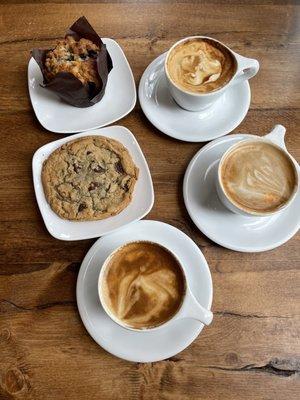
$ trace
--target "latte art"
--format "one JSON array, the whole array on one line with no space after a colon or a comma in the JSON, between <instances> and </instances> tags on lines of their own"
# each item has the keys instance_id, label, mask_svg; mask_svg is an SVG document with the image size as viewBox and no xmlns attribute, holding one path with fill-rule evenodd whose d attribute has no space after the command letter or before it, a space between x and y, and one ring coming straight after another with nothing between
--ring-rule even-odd
<instances>
[{"instance_id":1,"label":"latte art","mask_svg":"<svg viewBox=\"0 0 300 400\"><path fill-rule=\"evenodd\" d=\"M106 305L119 321L130 327L138 329L153 327L165 322L171 318L176 312L181 304L184 291L184 281L182 272L176 259L165 249L153 243L147 242L135 242L127 245L120 249L112 258L107 267L107 271L103 280L102 288Z\"/></svg>"},{"instance_id":2,"label":"latte art","mask_svg":"<svg viewBox=\"0 0 300 400\"><path fill-rule=\"evenodd\" d=\"M216 59L210 59L204 51L200 50L194 55L187 55L178 60L177 68L173 71L177 74L177 79L185 82L191 85L195 86L208 83L217 80L220 76L222 69L220 61Z\"/></svg>"},{"instance_id":3,"label":"latte art","mask_svg":"<svg viewBox=\"0 0 300 400\"><path fill-rule=\"evenodd\" d=\"M271 144L264 142L245 142L233 149L226 157L221 168L222 181L225 192L231 200L241 207L247 210L261 212L271 212L275 211L286 203L290 198L293 192L296 182L296 177L294 168L288 157L279 149Z\"/></svg>"},{"instance_id":4,"label":"latte art","mask_svg":"<svg viewBox=\"0 0 300 400\"><path fill-rule=\"evenodd\" d=\"M218 89L229 81L235 72L235 67L233 58L229 51L224 47L208 39L191 39L191 40L178 44L171 52L168 58L167 65L167 69L173 82L183 89L193 92L208 92Z\"/></svg>"}]
</instances>

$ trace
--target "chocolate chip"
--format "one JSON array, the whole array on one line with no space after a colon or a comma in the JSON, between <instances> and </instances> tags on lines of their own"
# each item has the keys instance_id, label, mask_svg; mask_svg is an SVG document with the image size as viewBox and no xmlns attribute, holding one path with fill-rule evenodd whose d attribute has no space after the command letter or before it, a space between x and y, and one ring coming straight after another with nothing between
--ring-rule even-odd
<instances>
[{"instance_id":1,"label":"chocolate chip","mask_svg":"<svg viewBox=\"0 0 300 400\"><path fill-rule=\"evenodd\" d=\"M89 50L88 53L89 57L93 57L93 59L96 55L97 57L97 52L94 50Z\"/></svg>"},{"instance_id":2,"label":"chocolate chip","mask_svg":"<svg viewBox=\"0 0 300 400\"><path fill-rule=\"evenodd\" d=\"M85 203L81 203L78 208L78 212L80 212L87 208L87 207Z\"/></svg>"},{"instance_id":3,"label":"chocolate chip","mask_svg":"<svg viewBox=\"0 0 300 400\"><path fill-rule=\"evenodd\" d=\"M94 168L92 168L94 172L99 173L105 172L105 169L99 165L95 166Z\"/></svg>"},{"instance_id":4,"label":"chocolate chip","mask_svg":"<svg viewBox=\"0 0 300 400\"><path fill-rule=\"evenodd\" d=\"M125 193L126 191L127 193L129 189L128 184L127 182L124 186Z\"/></svg>"},{"instance_id":5,"label":"chocolate chip","mask_svg":"<svg viewBox=\"0 0 300 400\"><path fill-rule=\"evenodd\" d=\"M124 174L124 170L121 162L119 160L116 164L115 162L115 167L116 171L122 174L123 172Z\"/></svg>"},{"instance_id":6,"label":"chocolate chip","mask_svg":"<svg viewBox=\"0 0 300 400\"><path fill-rule=\"evenodd\" d=\"M100 184L97 182L91 182L91 183L88 188L89 191L95 190L98 186L99 187Z\"/></svg>"},{"instance_id":7,"label":"chocolate chip","mask_svg":"<svg viewBox=\"0 0 300 400\"><path fill-rule=\"evenodd\" d=\"M87 155L91 154L91 151L87 151L86 155L87 153Z\"/></svg>"},{"instance_id":8,"label":"chocolate chip","mask_svg":"<svg viewBox=\"0 0 300 400\"><path fill-rule=\"evenodd\" d=\"M87 58L87 54L82 53L79 55L81 59L85 60Z\"/></svg>"},{"instance_id":9,"label":"chocolate chip","mask_svg":"<svg viewBox=\"0 0 300 400\"><path fill-rule=\"evenodd\" d=\"M74 162L73 167L75 172L78 173L82 168L82 166L75 163Z\"/></svg>"}]
</instances>

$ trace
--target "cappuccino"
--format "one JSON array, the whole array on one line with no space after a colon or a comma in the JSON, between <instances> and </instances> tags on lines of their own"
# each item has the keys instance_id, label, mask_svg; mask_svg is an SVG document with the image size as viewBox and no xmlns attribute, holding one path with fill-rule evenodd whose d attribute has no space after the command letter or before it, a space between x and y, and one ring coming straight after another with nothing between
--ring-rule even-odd
<instances>
[{"instance_id":1,"label":"cappuccino","mask_svg":"<svg viewBox=\"0 0 300 400\"><path fill-rule=\"evenodd\" d=\"M207 38L195 38L180 43L171 50L167 60L167 70L172 81L181 89L190 92L198 94L211 92L219 89L228 83L236 72L236 63L234 58L230 51L224 46L219 43Z\"/></svg>"},{"instance_id":2,"label":"cappuccino","mask_svg":"<svg viewBox=\"0 0 300 400\"><path fill-rule=\"evenodd\" d=\"M297 177L295 168L292 162L283 150L265 141L246 141L233 147L225 157L220 167L220 176L223 189L226 195L231 202L241 209L251 213L267 214L275 212L283 207L287 203L294 193L297 183Z\"/></svg>"},{"instance_id":3,"label":"cappuccino","mask_svg":"<svg viewBox=\"0 0 300 400\"><path fill-rule=\"evenodd\" d=\"M101 286L102 300L109 311L120 323L131 328L138 329L149 329L160 325L172 318L181 306L185 292L185 279L180 265L175 257L165 248L155 243L143 241L126 244L114 253L105 268Z\"/></svg>"}]
</instances>

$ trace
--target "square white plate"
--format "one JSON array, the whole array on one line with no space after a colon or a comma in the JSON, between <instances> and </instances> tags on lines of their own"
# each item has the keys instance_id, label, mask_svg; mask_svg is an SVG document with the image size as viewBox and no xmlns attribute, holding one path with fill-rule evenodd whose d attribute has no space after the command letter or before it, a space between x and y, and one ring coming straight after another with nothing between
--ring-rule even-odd
<instances>
[{"instance_id":1,"label":"square white plate","mask_svg":"<svg viewBox=\"0 0 300 400\"><path fill-rule=\"evenodd\" d=\"M48 143L37 150L34 155L32 160L33 180L36 197L46 227L51 235L58 239L67 241L94 238L110 233L129 223L139 220L149 213L154 203L154 193L151 175L145 158L140 147L133 134L126 128L122 126L112 126L78 134ZM139 169L139 176L134 191L131 203L119 214L103 220L95 221L71 221L60 218L51 208L46 199L42 185L41 174L43 162L56 149L65 143L80 137L88 136L90 135L96 135L108 137L118 140L128 149L136 165Z\"/></svg>"},{"instance_id":2,"label":"square white plate","mask_svg":"<svg viewBox=\"0 0 300 400\"><path fill-rule=\"evenodd\" d=\"M42 74L38 65L35 60L31 58L28 65L28 84L30 97L33 108L37 118L42 126L46 129L50 131L63 134L80 132L95 129L112 123L122 118L126 115L134 108L136 101L136 89L133 75L130 66L122 49L114 40L106 38L102 40L106 44L107 49L111 56L113 64L113 68L109 74L105 93L101 101L90 107L84 108L78 108L70 105L64 102L56 95L50 91L40 86L43 82Z\"/></svg>"}]
</instances>

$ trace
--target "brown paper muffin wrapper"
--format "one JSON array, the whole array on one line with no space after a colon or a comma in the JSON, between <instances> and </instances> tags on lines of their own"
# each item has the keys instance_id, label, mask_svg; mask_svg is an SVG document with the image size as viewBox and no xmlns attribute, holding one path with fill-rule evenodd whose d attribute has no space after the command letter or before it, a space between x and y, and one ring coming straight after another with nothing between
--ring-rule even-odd
<instances>
[{"instance_id":1,"label":"brown paper muffin wrapper","mask_svg":"<svg viewBox=\"0 0 300 400\"><path fill-rule=\"evenodd\" d=\"M67 36L71 36L77 41L83 38L90 40L100 48L97 58L97 68L100 82L103 84L98 88L94 85L83 84L81 81L72 74L68 72L61 72L55 75L55 77L50 80L47 79L45 72L45 61L47 52L52 49L33 49L31 52L32 57L35 59L39 66L43 75L43 84L41 86L57 94L64 101L76 107L82 108L91 106L100 101L104 95L109 73L113 67L112 60L106 48L106 46L84 16L83 16L74 23L66 33L65 37Z\"/></svg>"}]
</instances>

